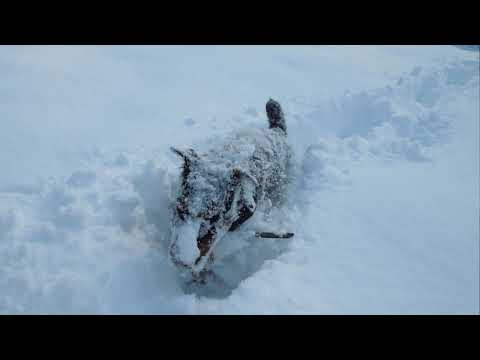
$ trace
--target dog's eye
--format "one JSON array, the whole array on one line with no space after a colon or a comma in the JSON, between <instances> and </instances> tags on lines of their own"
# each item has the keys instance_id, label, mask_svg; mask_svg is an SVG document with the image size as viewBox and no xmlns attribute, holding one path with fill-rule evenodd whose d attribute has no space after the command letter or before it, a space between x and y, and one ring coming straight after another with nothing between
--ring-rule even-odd
<instances>
[{"instance_id":1,"label":"dog's eye","mask_svg":"<svg viewBox=\"0 0 480 360\"><path fill-rule=\"evenodd\" d=\"M184 221L185 221L186 217L188 214L188 204L185 197L181 196L177 201L177 206L176 208L178 216Z\"/></svg>"}]
</instances>

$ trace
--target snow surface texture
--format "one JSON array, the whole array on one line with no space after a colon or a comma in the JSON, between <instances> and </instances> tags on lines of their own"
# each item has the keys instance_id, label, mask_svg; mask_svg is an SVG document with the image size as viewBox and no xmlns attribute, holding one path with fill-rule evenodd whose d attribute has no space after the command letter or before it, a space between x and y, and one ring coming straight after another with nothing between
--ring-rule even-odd
<instances>
[{"instance_id":1,"label":"snow surface texture","mask_svg":"<svg viewBox=\"0 0 480 360\"><path fill-rule=\"evenodd\" d=\"M451 46L199 47L1 47L0 52L0 171L0 313L235 313L298 314L321 313L467 314L479 312L479 53ZM277 98L285 110L289 141L295 152L296 177L289 190L288 204L265 217L255 216L216 248L222 260L215 266L222 283L199 289L185 287L167 256L171 209L178 187L180 169L177 157L168 150L169 146L197 147L219 142L227 132L247 127L266 128L265 100ZM296 232L293 238L284 240L254 239L252 232L273 230Z\"/></svg>"}]
</instances>

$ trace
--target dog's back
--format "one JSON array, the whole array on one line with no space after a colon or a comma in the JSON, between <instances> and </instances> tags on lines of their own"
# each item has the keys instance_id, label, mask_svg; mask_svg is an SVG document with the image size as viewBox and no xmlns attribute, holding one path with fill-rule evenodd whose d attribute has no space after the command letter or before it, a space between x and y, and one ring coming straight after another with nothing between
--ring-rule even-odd
<instances>
[{"instance_id":1,"label":"dog's back","mask_svg":"<svg viewBox=\"0 0 480 360\"><path fill-rule=\"evenodd\" d=\"M286 124L283 112L278 102L271 99L266 103L266 109L269 125L269 129L246 129L238 130L226 136L221 144L202 156L205 162L210 164L217 168L223 168L228 177L228 169L237 168L254 180L258 194L257 199L272 200L273 205L279 205L284 195L284 187L288 179L291 156L291 149L287 142Z\"/></svg>"}]
</instances>

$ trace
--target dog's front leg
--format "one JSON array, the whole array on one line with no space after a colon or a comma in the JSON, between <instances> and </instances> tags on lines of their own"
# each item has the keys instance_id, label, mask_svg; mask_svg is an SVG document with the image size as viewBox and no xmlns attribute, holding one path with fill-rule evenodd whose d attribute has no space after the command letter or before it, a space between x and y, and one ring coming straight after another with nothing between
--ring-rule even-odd
<instances>
[{"instance_id":1,"label":"dog's front leg","mask_svg":"<svg viewBox=\"0 0 480 360\"><path fill-rule=\"evenodd\" d=\"M256 184L249 178L243 176L235 191L234 204L235 206L233 210L233 221L229 227L229 231L234 231L251 217L252 217L257 207L256 201L257 195Z\"/></svg>"}]
</instances>

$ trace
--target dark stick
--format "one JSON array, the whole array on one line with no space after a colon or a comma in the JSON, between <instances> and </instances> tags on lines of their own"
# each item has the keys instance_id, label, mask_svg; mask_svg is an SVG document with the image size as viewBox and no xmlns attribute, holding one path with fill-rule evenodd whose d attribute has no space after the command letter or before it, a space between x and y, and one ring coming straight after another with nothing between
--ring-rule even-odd
<instances>
[{"instance_id":1,"label":"dark stick","mask_svg":"<svg viewBox=\"0 0 480 360\"><path fill-rule=\"evenodd\" d=\"M294 234L292 233L283 233L279 234L270 232L256 232L255 236L257 237L266 238L290 238L294 236Z\"/></svg>"}]
</instances>

